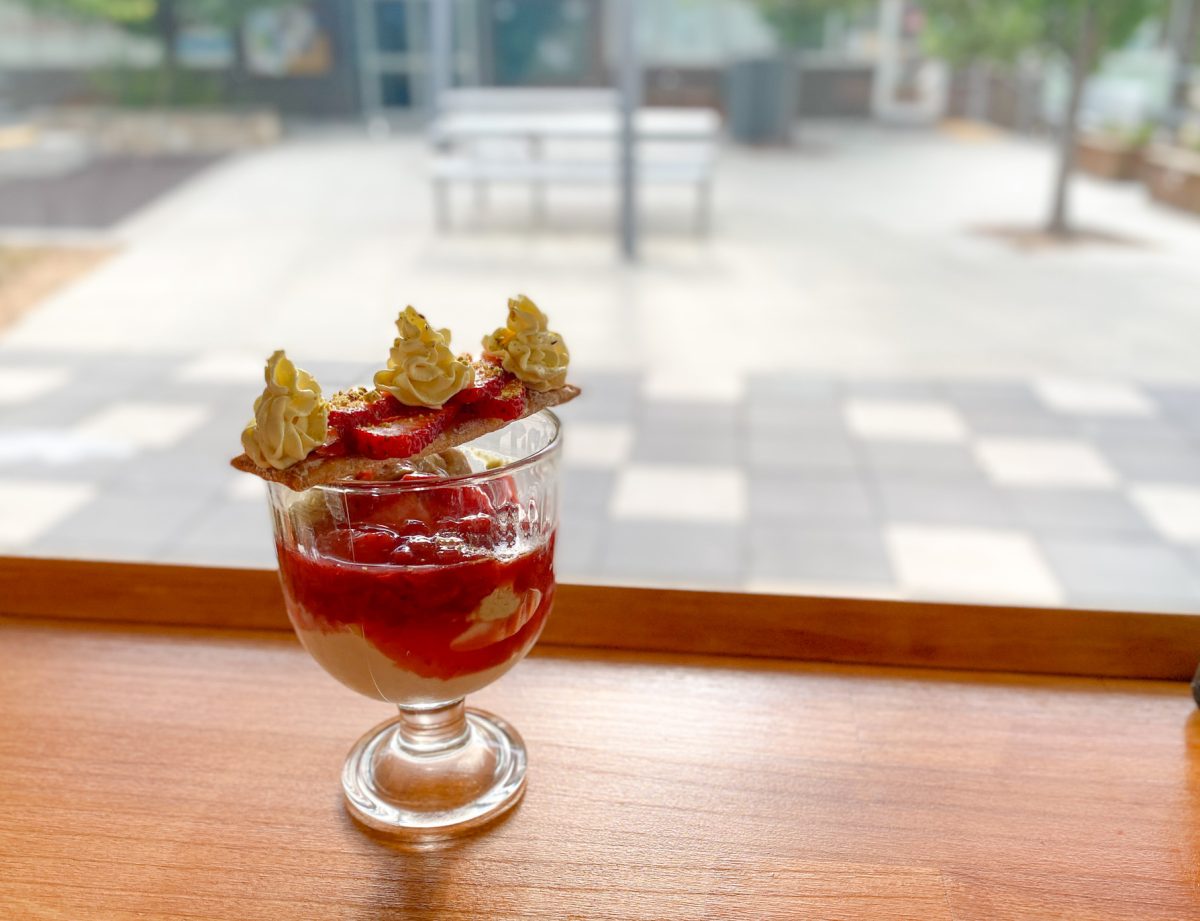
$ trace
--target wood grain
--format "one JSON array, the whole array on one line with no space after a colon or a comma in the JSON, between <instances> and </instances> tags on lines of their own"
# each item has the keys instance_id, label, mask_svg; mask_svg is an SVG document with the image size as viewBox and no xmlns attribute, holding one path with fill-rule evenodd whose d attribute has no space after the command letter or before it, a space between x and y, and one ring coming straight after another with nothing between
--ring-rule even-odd
<instances>
[{"instance_id":1,"label":"wood grain","mask_svg":"<svg viewBox=\"0 0 1200 921\"><path fill-rule=\"evenodd\" d=\"M563 585L542 642L562 646L786 658L799 660L1177 680L1190 679L1200 659L1200 616L1122 612L1042 609L592 586ZM0 557L0 611L14 615L261 629L289 629L275 571L26 559Z\"/></svg>"},{"instance_id":2,"label":"wood grain","mask_svg":"<svg viewBox=\"0 0 1200 921\"><path fill-rule=\"evenodd\" d=\"M444 919L835 919L1175 921L1200 917L1200 724L1184 684L1006 676L621 653L591 659L581 651L534 657L473 701L514 721L531 752L529 793L510 819L472 838L441 848L402 848L362 833L341 810L337 774L346 749L366 727L389 716L388 707L356 696L323 675L287 634L0 620L0 917L7 919Z\"/></svg>"}]
</instances>

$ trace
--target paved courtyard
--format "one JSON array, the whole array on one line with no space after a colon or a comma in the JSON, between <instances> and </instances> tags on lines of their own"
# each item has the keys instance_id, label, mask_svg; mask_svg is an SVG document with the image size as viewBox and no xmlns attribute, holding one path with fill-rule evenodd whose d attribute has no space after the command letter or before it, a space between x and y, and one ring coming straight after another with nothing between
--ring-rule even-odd
<instances>
[{"instance_id":1,"label":"paved courtyard","mask_svg":"<svg viewBox=\"0 0 1200 921\"><path fill-rule=\"evenodd\" d=\"M712 237L693 238L686 193L654 190L647 195L645 255L635 268L619 264L609 232L613 201L601 191L552 191L547 225L532 226L524 190L495 190L484 213L463 196L452 233L434 235L420 138L371 141L349 132L290 141L280 147L224 160L112 227L79 236L122 251L0 336L0 544L3 552L268 566L272 552L260 483L226 468L270 350L282 346L328 388L363 382L386 355L395 310L410 301L455 330L464 349L502 317L504 297L521 290L538 299L569 338L585 396L564 411L568 426L561 570L565 579L1200 611L1200 222L1148 206L1137 189L1080 181L1076 208L1082 223L1134 237L1140 245L1021 253L971 231L979 225L1033 223L1043 211L1050 157L1039 144L1000 138L970 143L938 134L816 125L800 151L727 151L719 175ZM0 238L38 239L42 227L7 226Z\"/></svg>"}]
</instances>

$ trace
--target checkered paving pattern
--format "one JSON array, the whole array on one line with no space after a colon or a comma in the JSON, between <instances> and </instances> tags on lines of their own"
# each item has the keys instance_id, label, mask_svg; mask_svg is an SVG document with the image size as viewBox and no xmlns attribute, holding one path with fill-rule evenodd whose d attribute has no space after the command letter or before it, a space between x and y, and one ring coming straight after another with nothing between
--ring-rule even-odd
<instances>
[{"instance_id":1,"label":"checkered paving pattern","mask_svg":"<svg viewBox=\"0 0 1200 921\"><path fill-rule=\"evenodd\" d=\"M773 591L1189 611L1200 612L1200 387L1059 379L1018 381L839 379L790 374L751 376L700 388L650 375L579 372L586 394L561 412L567 424L559 569L566 580L663 584ZM262 374L259 356L219 353L178 356L84 356L7 350L0 360L0 552L254 566L273 563L262 484L227 467ZM328 390L367 380L372 367L332 363L309 363Z\"/></svg>"}]
</instances>

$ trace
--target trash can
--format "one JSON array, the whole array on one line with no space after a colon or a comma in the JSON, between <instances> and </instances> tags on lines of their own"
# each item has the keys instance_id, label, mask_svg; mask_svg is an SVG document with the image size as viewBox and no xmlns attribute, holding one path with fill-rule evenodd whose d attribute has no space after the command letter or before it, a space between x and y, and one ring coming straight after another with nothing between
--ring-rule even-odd
<instances>
[{"instance_id":1,"label":"trash can","mask_svg":"<svg viewBox=\"0 0 1200 921\"><path fill-rule=\"evenodd\" d=\"M727 123L732 137L739 142L750 144L780 144L789 142L796 113L797 99L798 69L793 55L781 55L776 57L744 59L731 64L726 74L726 101Z\"/></svg>"}]
</instances>

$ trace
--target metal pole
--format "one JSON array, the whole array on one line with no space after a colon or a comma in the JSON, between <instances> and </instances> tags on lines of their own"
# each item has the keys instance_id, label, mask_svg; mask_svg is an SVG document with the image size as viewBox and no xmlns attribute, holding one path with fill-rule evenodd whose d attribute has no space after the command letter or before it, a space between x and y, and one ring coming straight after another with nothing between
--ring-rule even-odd
<instances>
[{"instance_id":1,"label":"metal pole","mask_svg":"<svg viewBox=\"0 0 1200 921\"><path fill-rule=\"evenodd\" d=\"M439 112L444 92L453 85L453 0L430 0L430 60L429 64L430 110L435 115Z\"/></svg>"},{"instance_id":2,"label":"metal pole","mask_svg":"<svg viewBox=\"0 0 1200 921\"><path fill-rule=\"evenodd\" d=\"M620 201L620 239L622 253L627 261L636 261L638 244L636 154L636 143L634 119L640 99L640 69L637 55L635 21L635 0L613 0L616 10L618 42L619 46L618 79L620 114L619 149Z\"/></svg>"},{"instance_id":3,"label":"metal pole","mask_svg":"<svg viewBox=\"0 0 1200 921\"><path fill-rule=\"evenodd\" d=\"M1172 77L1169 118L1172 130L1178 130L1186 115L1189 105L1189 94L1193 55L1200 29L1200 7L1195 0L1174 0L1169 21L1170 31L1169 37L1172 48Z\"/></svg>"}]
</instances>

